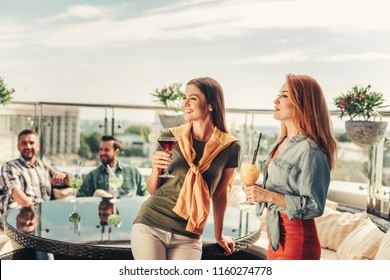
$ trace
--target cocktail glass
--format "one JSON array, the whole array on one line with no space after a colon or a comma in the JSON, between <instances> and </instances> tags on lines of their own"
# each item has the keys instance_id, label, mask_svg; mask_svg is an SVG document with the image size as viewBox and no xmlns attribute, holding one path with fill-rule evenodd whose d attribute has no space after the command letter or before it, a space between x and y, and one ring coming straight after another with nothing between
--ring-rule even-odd
<instances>
[{"instance_id":1,"label":"cocktail glass","mask_svg":"<svg viewBox=\"0 0 390 280\"><path fill-rule=\"evenodd\" d=\"M258 179L260 175L260 166L259 162L255 161L254 165L253 162L253 156L247 155L243 155L242 158L240 169L240 178L243 184L247 186L254 185ZM253 202L247 201L239 203L245 205L254 205L258 204Z\"/></svg>"},{"instance_id":2,"label":"cocktail glass","mask_svg":"<svg viewBox=\"0 0 390 280\"><path fill-rule=\"evenodd\" d=\"M158 140L159 145L161 146L164 151L170 154L173 149L176 145L178 141L179 140L175 137L159 137ZM164 173L160 175L159 176L159 177L164 178L171 178L175 177L174 175L170 174L169 175L168 167L164 169Z\"/></svg>"},{"instance_id":3,"label":"cocktail glass","mask_svg":"<svg viewBox=\"0 0 390 280\"><path fill-rule=\"evenodd\" d=\"M113 199L110 201L114 202L116 201L119 195L118 194L118 190L123 184L123 175L121 174L114 174L112 171L112 175L111 173L108 180L109 189L110 188L114 191L113 195Z\"/></svg>"},{"instance_id":4,"label":"cocktail glass","mask_svg":"<svg viewBox=\"0 0 390 280\"><path fill-rule=\"evenodd\" d=\"M76 174L70 178L69 183L71 187L74 191L74 199L72 199L72 202L76 203L76 199L78 190L81 188L83 182L82 175L79 173Z\"/></svg>"}]
</instances>

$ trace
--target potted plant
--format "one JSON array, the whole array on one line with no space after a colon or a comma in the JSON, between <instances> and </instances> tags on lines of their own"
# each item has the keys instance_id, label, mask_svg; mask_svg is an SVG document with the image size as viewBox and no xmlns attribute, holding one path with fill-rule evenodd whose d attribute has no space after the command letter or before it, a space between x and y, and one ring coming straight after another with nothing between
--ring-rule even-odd
<instances>
[{"instance_id":1,"label":"potted plant","mask_svg":"<svg viewBox=\"0 0 390 280\"><path fill-rule=\"evenodd\" d=\"M10 102L12 98L12 94L15 92L14 88L10 89L8 89L6 84L5 83L3 78L1 76L0 79L0 104L3 105L4 105Z\"/></svg>"},{"instance_id":2,"label":"potted plant","mask_svg":"<svg viewBox=\"0 0 390 280\"><path fill-rule=\"evenodd\" d=\"M340 118L347 116L350 118L345 123L347 133L356 144L361 145L373 145L379 142L383 138L387 126L387 122L379 121L375 121L375 118L381 118L381 116L377 110L381 108L387 107L387 105L383 105L385 101L382 93L373 91L371 91L371 86L369 85L365 87L356 85L350 90L333 99L334 103L340 111Z\"/></svg>"},{"instance_id":3,"label":"potted plant","mask_svg":"<svg viewBox=\"0 0 390 280\"><path fill-rule=\"evenodd\" d=\"M163 127L165 128L178 126L185 123L185 118L184 120L183 114L180 113L182 109L181 106L184 97L184 93L181 89L182 83L178 82L179 83L173 83L166 86L165 84L162 88L158 88L150 94L157 99L153 101L165 106L165 112L158 114Z\"/></svg>"}]
</instances>

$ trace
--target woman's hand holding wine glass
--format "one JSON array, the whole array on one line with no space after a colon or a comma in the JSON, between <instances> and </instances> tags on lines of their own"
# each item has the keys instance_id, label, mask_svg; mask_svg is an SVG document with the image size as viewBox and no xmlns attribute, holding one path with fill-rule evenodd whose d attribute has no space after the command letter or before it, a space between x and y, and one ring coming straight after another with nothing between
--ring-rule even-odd
<instances>
[{"instance_id":1,"label":"woman's hand holding wine glass","mask_svg":"<svg viewBox=\"0 0 390 280\"><path fill-rule=\"evenodd\" d=\"M175 137L158 137L158 142L164 151L165 152L156 152L153 157L153 163L154 167L164 169L164 173L160 175L159 176L159 177L164 178L172 178L175 176L173 175L168 173L168 166L171 160L171 152L176 145L178 141L179 140Z\"/></svg>"},{"instance_id":2,"label":"woman's hand holding wine glass","mask_svg":"<svg viewBox=\"0 0 390 280\"><path fill-rule=\"evenodd\" d=\"M160 171L168 167L170 163L172 158L170 154L163 151L157 151L153 154L152 159L152 167L159 170Z\"/></svg>"}]
</instances>

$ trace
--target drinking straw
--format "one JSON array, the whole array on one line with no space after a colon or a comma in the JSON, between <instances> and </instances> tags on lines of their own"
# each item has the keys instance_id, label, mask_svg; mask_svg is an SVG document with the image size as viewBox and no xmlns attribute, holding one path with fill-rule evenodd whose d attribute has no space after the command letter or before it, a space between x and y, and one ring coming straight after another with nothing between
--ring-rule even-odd
<instances>
[{"instance_id":1,"label":"drinking straw","mask_svg":"<svg viewBox=\"0 0 390 280\"><path fill-rule=\"evenodd\" d=\"M78 173L79 171L80 173L81 167L83 164L83 160L81 160L78 165Z\"/></svg>"},{"instance_id":2,"label":"drinking straw","mask_svg":"<svg viewBox=\"0 0 390 280\"><path fill-rule=\"evenodd\" d=\"M81 166L83 163L82 159L79 163L77 160L76 169L76 175L79 175L80 174Z\"/></svg>"},{"instance_id":3,"label":"drinking straw","mask_svg":"<svg viewBox=\"0 0 390 280\"><path fill-rule=\"evenodd\" d=\"M79 163L77 160L76 164L76 168L74 176L77 178L81 176L81 172L79 171L81 171L81 167L83 163L82 159Z\"/></svg>"},{"instance_id":4,"label":"drinking straw","mask_svg":"<svg viewBox=\"0 0 390 280\"><path fill-rule=\"evenodd\" d=\"M259 137L256 149L255 150L252 162L252 165L254 165L256 161L258 151L260 147L260 143L262 136L262 132L261 134L260 132Z\"/></svg>"}]
</instances>

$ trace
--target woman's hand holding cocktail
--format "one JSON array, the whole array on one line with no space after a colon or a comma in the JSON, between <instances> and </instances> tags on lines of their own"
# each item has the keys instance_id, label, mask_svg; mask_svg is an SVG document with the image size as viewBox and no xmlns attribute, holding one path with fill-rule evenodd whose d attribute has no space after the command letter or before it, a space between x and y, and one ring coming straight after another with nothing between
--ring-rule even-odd
<instances>
[{"instance_id":1,"label":"woman's hand holding cocktail","mask_svg":"<svg viewBox=\"0 0 390 280\"><path fill-rule=\"evenodd\" d=\"M155 169L157 169L160 174L162 170L168 168L168 166L170 163L172 159L172 155L171 154L164 151L157 151L153 154L152 161L152 168Z\"/></svg>"},{"instance_id":2,"label":"woman's hand holding cocktail","mask_svg":"<svg viewBox=\"0 0 390 280\"><path fill-rule=\"evenodd\" d=\"M260 203L269 201L269 199L268 197L270 193L269 191L261 187L263 186L259 185L255 185L257 184L248 186L243 185L243 188L245 192L247 200L251 202L255 202Z\"/></svg>"},{"instance_id":3,"label":"woman's hand holding cocktail","mask_svg":"<svg viewBox=\"0 0 390 280\"><path fill-rule=\"evenodd\" d=\"M286 209L287 209L287 206L285 198L285 194L276 193L263 188L262 186L258 185L252 185L248 186L243 186L248 201L253 202L261 203L264 202L270 202L275 204Z\"/></svg>"}]
</instances>

